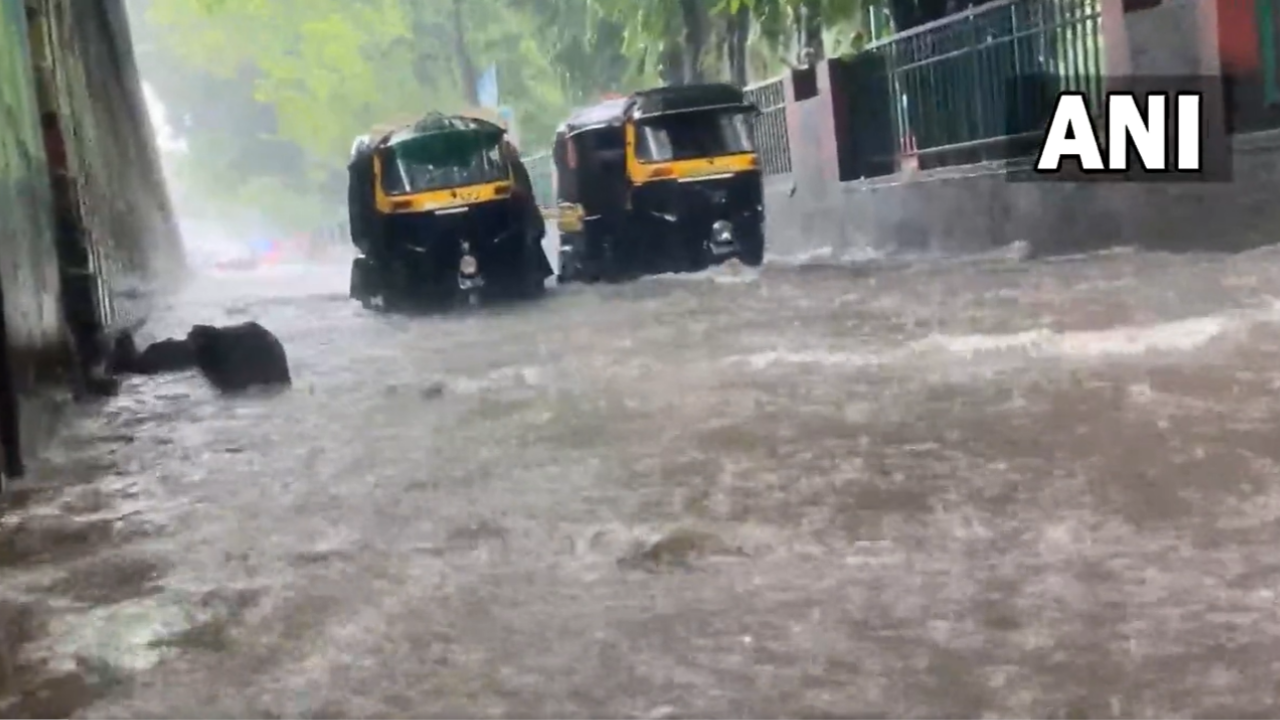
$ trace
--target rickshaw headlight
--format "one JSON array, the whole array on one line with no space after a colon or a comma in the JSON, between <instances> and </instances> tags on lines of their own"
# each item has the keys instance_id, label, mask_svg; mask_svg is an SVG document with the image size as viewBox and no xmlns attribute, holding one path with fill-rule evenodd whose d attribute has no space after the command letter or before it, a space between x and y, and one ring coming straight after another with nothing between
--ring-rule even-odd
<instances>
[{"instance_id":1,"label":"rickshaw headlight","mask_svg":"<svg viewBox=\"0 0 1280 720\"><path fill-rule=\"evenodd\" d=\"M461 275L467 276L471 276L475 275L478 269L478 264L476 259L471 253L471 243L465 240L460 243L461 256L459 264L459 271Z\"/></svg>"},{"instance_id":2,"label":"rickshaw headlight","mask_svg":"<svg viewBox=\"0 0 1280 720\"><path fill-rule=\"evenodd\" d=\"M719 220L712 225L712 238L717 243L728 243L733 241L733 228L731 222L724 220Z\"/></svg>"}]
</instances>

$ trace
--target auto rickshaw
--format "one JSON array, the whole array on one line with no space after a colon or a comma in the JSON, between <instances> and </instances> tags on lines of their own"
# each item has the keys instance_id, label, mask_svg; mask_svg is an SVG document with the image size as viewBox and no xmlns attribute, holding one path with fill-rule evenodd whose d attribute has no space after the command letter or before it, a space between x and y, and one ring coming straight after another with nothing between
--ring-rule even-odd
<instances>
[{"instance_id":1,"label":"auto rickshaw","mask_svg":"<svg viewBox=\"0 0 1280 720\"><path fill-rule=\"evenodd\" d=\"M762 264L765 244L762 177L748 124L757 109L733 85L707 84L645 90L577 111L557 131L553 148L560 237L560 282L611 280L674 271L698 271L734 258L751 267Z\"/></svg>"},{"instance_id":2,"label":"auto rickshaw","mask_svg":"<svg viewBox=\"0 0 1280 720\"><path fill-rule=\"evenodd\" d=\"M465 297L475 302L483 293L495 292L510 296L530 296L542 291L553 270L541 245L546 230L526 169L500 126L478 118L432 113L413 124L356 138L350 155L348 200L352 241L361 253L352 263L350 296L368 307L395 308L422 301L435 302Z\"/></svg>"}]
</instances>

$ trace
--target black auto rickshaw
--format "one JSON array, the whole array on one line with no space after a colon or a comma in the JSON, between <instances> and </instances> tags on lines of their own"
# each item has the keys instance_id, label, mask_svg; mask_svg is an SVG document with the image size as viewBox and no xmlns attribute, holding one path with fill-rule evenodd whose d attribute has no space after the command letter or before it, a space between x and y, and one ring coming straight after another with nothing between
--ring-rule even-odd
<instances>
[{"instance_id":1,"label":"black auto rickshaw","mask_svg":"<svg viewBox=\"0 0 1280 720\"><path fill-rule=\"evenodd\" d=\"M762 264L765 244L762 176L750 134L750 118L757 111L739 89L722 83L653 89L606 101L575 113L558 129L553 147L560 232L560 281L615 279L673 271L696 271L735 258L752 267Z\"/></svg>"},{"instance_id":2,"label":"black auto rickshaw","mask_svg":"<svg viewBox=\"0 0 1280 720\"><path fill-rule=\"evenodd\" d=\"M432 113L412 125L355 139L349 169L349 208L352 241L362 254L352 264L350 296L368 307L396 308L417 301L445 301L463 296L476 300L481 292L495 291L505 295L531 295L540 292L553 271L541 244L546 228L533 194L529 176L502 127L481 119Z\"/></svg>"}]
</instances>

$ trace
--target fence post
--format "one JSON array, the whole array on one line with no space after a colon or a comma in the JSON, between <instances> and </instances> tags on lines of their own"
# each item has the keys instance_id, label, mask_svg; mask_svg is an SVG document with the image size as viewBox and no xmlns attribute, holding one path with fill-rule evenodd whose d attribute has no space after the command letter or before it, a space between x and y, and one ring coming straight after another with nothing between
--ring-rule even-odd
<instances>
[{"instance_id":1,"label":"fence post","mask_svg":"<svg viewBox=\"0 0 1280 720\"><path fill-rule=\"evenodd\" d=\"M785 79L780 77L745 88L746 98L760 111L751 124L753 142L759 154L762 172L767 177L789 175L792 171L791 148L786 118L787 94Z\"/></svg>"},{"instance_id":2,"label":"fence post","mask_svg":"<svg viewBox=\"0 0 1280 720\"><path fill-rule=\"evenodd\" d=\"M832 61L825 60L812 67L794 70L786 76L788 132L791 145L792 168L797 194L818 198L825 197L829 189L839 184L839 154L837 146L835 118L832 88ZM809 92L797 93L797 84L808 87Z\"/></svg>"}]
</instances>

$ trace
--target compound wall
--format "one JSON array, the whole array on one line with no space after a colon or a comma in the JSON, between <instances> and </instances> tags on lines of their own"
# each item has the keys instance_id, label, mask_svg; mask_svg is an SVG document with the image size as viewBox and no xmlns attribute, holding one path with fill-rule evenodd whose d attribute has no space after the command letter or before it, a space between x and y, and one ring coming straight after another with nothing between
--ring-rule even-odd
<instances>
[{"instance_id":1,"label":"compound wall","mask_svg":"<svg viewBox=\"0 0 1280 720\"><path fill-rule=\"evenodd\" d=\"M1280 204L1274 199L1280 190L1280 132L1258 129L1260 93L1236 91L1235 71L1218 60L1239 53L1223 41L1253 43L1257 37L1217 27L1220 3L1215 0L1166 0L1139 8L1105 0L1103 20L1109 77L1215 75L1224 79L1217 122L1231 135L1232 182L1176 183L1030 180L1025 163L993 163L896 174L870 180L839 182L836 146L839 140L835 74L819 66L816 95L797 100L792 78L786 78L791 172L771 176L765 185L770 254L788 256L827 252L842 258L898 253L945 255L981 252L1022 241L1037 253L1068 254L1118 246L1174 251L1237 251L1280 241Z\"/></svg>"},{"instance_id":2,"label":"compound wall","mask_svg":"<svg viewBox=\"0 0 1280 720\"><path fill-rule=\"evenodd\" d=\"M181 241L169 204L134 59L122 0L0 0L0 300L3 306L3 353L0 357L0 448L11 475L15 457L34 452L53 428L55 398L65 395L70 381L70 343L61 296L59 257L55 240L53 197L41 124L41 101L56 103L66 141L68 166L74 187L97 296L95 311L105 335L143 322L155 296L183 275ZM54 80L37 88L37 65L51 67ZM29 18L37 16L45 20L29 27Z\"/></svg>"}]
</instances>

